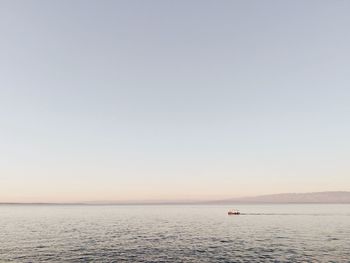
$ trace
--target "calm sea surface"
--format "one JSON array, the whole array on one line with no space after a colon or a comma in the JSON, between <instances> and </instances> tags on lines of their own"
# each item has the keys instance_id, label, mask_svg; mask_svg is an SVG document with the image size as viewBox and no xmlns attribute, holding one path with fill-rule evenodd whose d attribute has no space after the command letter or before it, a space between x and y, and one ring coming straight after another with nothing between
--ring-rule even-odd
<instances>
[{"instance_id":1,"label":"calm sea surface","mask_svg":"<svg viewBox=\"0 0 350 263\"><path fill-rule=\"evenodd\" d=\"M227 216L227 210L233 207L226 206L131 206L27 205L0 205L0 262L303 262L350 262L350 205L237 205L232 208L239 208L243 214L239 216Z\"/></svg>"}]
</instances>

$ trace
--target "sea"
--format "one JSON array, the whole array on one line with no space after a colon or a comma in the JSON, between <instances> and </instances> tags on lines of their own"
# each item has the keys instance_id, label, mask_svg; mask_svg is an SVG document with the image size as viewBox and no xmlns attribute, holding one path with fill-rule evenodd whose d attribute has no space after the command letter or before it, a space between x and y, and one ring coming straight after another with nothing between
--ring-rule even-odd
<instances>
[{"instance_id":1,"label":"sea","mask_svg":"<svg viewBox=\"0 0 350 263\"><path fill-rule=\"evenodd\" d=\"M314 204L206 205L4 205L0 206L0 262L350 262L350 204ZM241 215L228 216L227 211L232 208L240 210Z\"/></svg>"}]
</instances>

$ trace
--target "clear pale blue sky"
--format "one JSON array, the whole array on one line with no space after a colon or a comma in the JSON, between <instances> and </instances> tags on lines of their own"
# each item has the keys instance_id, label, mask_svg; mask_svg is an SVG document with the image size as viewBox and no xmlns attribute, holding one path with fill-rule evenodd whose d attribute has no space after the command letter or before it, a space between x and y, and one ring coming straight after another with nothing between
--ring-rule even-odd
<instances>
[{"instance_id":1,"label":"clear pale blue sky","mask_svg":"<svg viewBox=\"0 0 350 263\"><path fill-rule=\"evenodd\" d=\"M284 192L295 192L350 189L350 1L94 1L3 1L0 7L0 201L60 201L150 199L202 199Z\"/></svg>"}]
</instances>

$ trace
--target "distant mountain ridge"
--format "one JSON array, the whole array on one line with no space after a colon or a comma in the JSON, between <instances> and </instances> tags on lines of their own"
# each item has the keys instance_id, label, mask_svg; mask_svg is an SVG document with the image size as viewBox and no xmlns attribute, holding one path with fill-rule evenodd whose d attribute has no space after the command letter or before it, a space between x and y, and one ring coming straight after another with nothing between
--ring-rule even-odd
<instances>
[{"instance_id":1,"label":"distant mountain ridge","mask_svg":"<svg viewBox=\"0 0 350 263\"><path fill-rule=\"evenodd\" d=\"M325 192L321 192L299 193L285 193L277 194L263 195L251 197L236 198L214 201L216 203L223 203L221 204L230 203L350 203L350 191L329 191Z\"/></svg>"}]
</instances>

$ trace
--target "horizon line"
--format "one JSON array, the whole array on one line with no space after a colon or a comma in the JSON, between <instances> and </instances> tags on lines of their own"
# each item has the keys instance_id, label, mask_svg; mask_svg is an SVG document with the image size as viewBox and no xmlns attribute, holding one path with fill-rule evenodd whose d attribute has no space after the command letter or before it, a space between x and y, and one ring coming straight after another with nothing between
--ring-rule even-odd
<instances>
[{"instance_id":1,"label":"horizon line","mask_svg":"<svg viewBox=\"0 0 350 263\"><path fill-rule=\"evenodd\" d=\"M221 199L205 199L201 200L195 199L155 199L133 200L104 200L86 201L82 201L54 202L39 202L41 201L33 202L1 202L0 200L0 205L194 205L223 204L242 204L253 203L260 204L264 203L268 204L270 203L283 204L314 203L323 203L327 204L334 203L350 203L350 191L320 191L318 192L299 192L301 193L294 192L271 194L255 195L253 196L237 197ZM310 201L296 200L257 200L260 198L272 197L276 197L286 195L294 196L297 195L302 195L333 194L349 194L349 199L341 200L314 200Z\"/></svg>"}]
</instances>

